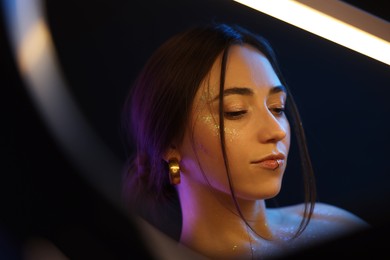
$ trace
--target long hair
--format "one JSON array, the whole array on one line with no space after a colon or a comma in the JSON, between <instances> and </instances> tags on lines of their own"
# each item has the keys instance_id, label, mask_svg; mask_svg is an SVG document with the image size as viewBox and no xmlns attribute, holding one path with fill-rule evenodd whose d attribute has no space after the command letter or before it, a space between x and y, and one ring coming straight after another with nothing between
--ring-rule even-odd
<instances>
[{"instance_id":1,"label":"long hair","mask_svg":"<svg viewBox=\"0 0 390 260\"><path fill-rule=\"evenodd\" d=\"M168 168L167 164L163 159L163 155L173 141L180 142L183 137L190 113L195 94L218 57L222 54L222 62L220 86L220 92L223 93L227 58L229 46L236 45L248 44L256 48L267 57L280 80L287 90L286 112L295 135L300 153L305 193L305 210L301 223L295 235L297 236L307 227L314 208L315 196L315 189L314 176L306 143L304 131L296 104L279 68L274 52L267 40L237 25L217 24L213 24L191 28L174 36L157 49L144 66L131 88L123 109L123 132L130 152L124 169L123 182L123 193L126 205L134 213L141 216L162 231L175 239L179 238L181 227L181 211L178 196L175 190L169 182ZM232 197L238 213L249 226L242 214L236 198L230 175L228 159L226 154L223 113L223 98L220 94L219 107L220 125L219 129L221 146Z\"/></svg>"}]
</instances>

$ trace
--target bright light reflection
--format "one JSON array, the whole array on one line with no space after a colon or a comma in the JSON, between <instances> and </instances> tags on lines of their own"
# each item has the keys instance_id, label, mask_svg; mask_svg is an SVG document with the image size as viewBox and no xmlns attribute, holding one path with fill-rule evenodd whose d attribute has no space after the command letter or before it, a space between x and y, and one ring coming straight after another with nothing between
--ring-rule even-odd
<instances>
[{"instance_id":1,"label":"bright light reflection","mask_svg":"<svg viewBox=\"0 0 390 260\"><path fill-rule=\"evenodd\" d=\"M271 16L293 25L334 42L387 64L390 65L390 42L366 32L318 11L305 5L292 0L233 0L235 1Z\"/></svg>"}]
</instances>

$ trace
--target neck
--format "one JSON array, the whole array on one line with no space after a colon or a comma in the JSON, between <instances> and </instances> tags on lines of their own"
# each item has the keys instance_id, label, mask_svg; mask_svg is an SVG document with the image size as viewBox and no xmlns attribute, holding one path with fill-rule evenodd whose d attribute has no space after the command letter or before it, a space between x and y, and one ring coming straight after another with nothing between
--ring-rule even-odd
<instances>
[{"instance_id":1,"label":"neck","mask_svg":"<svg viewBox=\"0 0 390 260\"><path fill-rule=\"evenodd\" d=\"M183 218L183 224L180 242L193 249L206 255L212 255L219 254L218 256L237 254L251 254L252 241L259 241L257 234L264 238L270 239L272 236L268 223L265 204L264 200L251 201L243 200L238 201L243 215L256 233L252 232L245 222L239 215L230 194L214 190L207 185L196 182L190 182L184 178L178 188L181 203Z\"/></svg>"}]
</instances>

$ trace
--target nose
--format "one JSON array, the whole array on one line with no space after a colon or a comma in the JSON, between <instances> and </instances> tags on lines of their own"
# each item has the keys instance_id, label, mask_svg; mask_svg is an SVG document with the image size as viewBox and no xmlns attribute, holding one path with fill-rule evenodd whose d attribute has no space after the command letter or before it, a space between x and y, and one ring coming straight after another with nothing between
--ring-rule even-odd
<instances>
[{"instance_id":1,"label":"nose","mask_svg":"<svg viewBox=\"0 0 390 260\"><path fill-rule=\"evenodd\" d=\"M289 125L286 117L278 117L274 115L271 111L267 110L261 118L260 123L258 122L259 127L258 128L258 137L260 142L265 143L275 143L282 140L287 136L287 132L289 129Z\"/></svg>"}]
</instances>

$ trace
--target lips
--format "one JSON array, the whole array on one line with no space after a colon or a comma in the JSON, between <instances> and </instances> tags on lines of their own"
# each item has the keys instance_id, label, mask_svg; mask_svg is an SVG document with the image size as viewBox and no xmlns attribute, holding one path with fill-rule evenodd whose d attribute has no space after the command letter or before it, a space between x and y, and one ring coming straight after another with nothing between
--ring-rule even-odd
<instances>
[{"instance_id":1,"label":"lips","mask_svg":"<svg viewBox=\"0 0 390 260\"><path fill-rule=\"evenodd\" d=\"M253 161L252 160L251 164L255 164L263 168L268 169L275 170L284 164L285 157L284 154L278 153L276 154L271 154L264 157L259 160Z\"/></svg>"},{"instance_id":2,"label":"lips","mask_svg":"<svg viewBox=\"0 0 390 260\"><path fill-rule=\"evenodd\" d=\"M282 160L265 160L260 162L257 164L263 168L268 169L275 170L280 167L281 163Z\"/></svg>"}]
</instances>

